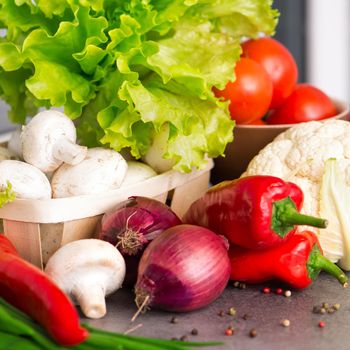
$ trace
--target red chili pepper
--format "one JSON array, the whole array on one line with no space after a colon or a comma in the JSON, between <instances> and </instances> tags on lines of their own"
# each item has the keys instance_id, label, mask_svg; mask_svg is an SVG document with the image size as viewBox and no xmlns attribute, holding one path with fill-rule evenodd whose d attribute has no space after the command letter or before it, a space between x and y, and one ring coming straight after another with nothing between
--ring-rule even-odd
<instances>
[{"instance_id":1,"label":"red chili pepper","mask_svg":"<svg viewBox=\"0 0 350 350\"><path fill-rule=\"evenodd\" d=\"M7 238L2 234L0 234L0 296L8 302L33 318L44 327L57 343L64 346L71 346L76 345L86 340L89 334L87 330L81 327L78 313L74 306L67 296L49 278L45 273L19 256L15 248Z\"/></svg>"},{"instance_id":2,"label":"red chili pepper","mask_svg":"<svg viewBox=\"0 0 350 350\"><path fill-rule=\"evenodd\" d=\"M321 270L323 270L337 278L339 282L346 286L348 279L342 270L337 266L324 257L316 235L310 231L296 232L291 238L282 245L264 250L251 250L236 246L231 247L229 253L231 264L231 279L248 283L259 283L274 279L281 280L295 288L304 288L311 284Z\"/></svg>"},{"instance_id":3,"label":"red chili pepper","mask_svg":"<svg viewBox=\"0 0 350 350\"><path fill-rule=\"evenodd\" d=\"M299 213L303 203L303 192L296 184L284 181L278 177L263 175L258 175L240 178L236 180L223 182L211 188L199 199L193 203L185 215L183 220L187 223L206 227L219 234L226 236L231 243L251 249L260 249L275 246L281 243L296 230L296 224L307 225L323 228L328 224L326 220L305 215Z\"/></svg>"}]
</instances>

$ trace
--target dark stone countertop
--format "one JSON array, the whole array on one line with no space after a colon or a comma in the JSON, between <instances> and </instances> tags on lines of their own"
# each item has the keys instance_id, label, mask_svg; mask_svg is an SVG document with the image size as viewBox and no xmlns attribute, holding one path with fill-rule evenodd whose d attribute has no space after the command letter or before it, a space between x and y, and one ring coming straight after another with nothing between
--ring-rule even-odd
<instances>
[{"instance_id":1,"label":"dark stone countertop","mask_svg":"<svg viewBox=\"0 0 350 350\"><path fill-rule=\"evenodd\" d=\"M292 294L290 298L272 293L264 295L261 291L263 286L249 286L245 289L234 288L231 283L217 300L204 309L188 313L174 313L151 310L141 315L130 325L130 321L136 310L133 300L133 292L126 290L121 290L107 298L107 314L102 320L90 320L82 319L93 326L117 332L124 332L129 329L142 324L142 326L134 330L131 334L151 337L170 338L186 335L189 341L222 341L225 345L218 347L207 347L211 349L268 350L275 349L302 350L327 350L331 349L342 350L350 350L350 287L345 289L334 279L322 273L310 287L301 291L292 290ZM331 304L340 303L340 309L334 313L318 314L313 313L313 307L325 303ZM234 335L227 337L224 333L226 328L231 325L235 328ZM231 316L226 312L233 306L237 312L235 316ZM290 322L290 327L283 327L280 322L287 318ZM257 332L257 336L253 338L249 336L249 331L254 328ZM199 331L197 336L189 334L194 327ZM325 328L318 327L319 321L325 321ZM170 320L175 316L179 322L173 324ZM264 284L270 286L272 290L280 285ZM222 316L218 315L221 309L226 313ZM247 320L243 319L244 314L250 316Z\"/></svg>"}]
</instances>

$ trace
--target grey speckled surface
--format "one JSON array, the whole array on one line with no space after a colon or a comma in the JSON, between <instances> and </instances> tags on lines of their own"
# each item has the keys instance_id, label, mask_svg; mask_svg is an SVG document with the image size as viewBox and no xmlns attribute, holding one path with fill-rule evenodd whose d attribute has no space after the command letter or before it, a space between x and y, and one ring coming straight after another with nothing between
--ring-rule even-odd
<instances>
[{"instance_id":1,"label":"grey speckled surface","mask_svg":"<svg viewBox=\"0 0 350 350\"><path fill-rule=\"evenodd\" d=\"M189 313L178 314L153 310L141 315L130 326L130 320L136 310L133 301L133 295L131 291L121 290L107 299L108 314L105 318L98 320L88 320L91 325L113 331L124 332L131 327L141 324L143 325L131 334L165 338L180 337L187 334L189 340L208 341L222 341L225 345L218 347L211 347L207 349L264 350L278 349L299 350L327 350L331 349L342 350L350 350L350 288L343 289L337 281L322 273L317 280L308 288L301 291L293 291L290 298L273 294L265 294L261 292L262 286L249 286L245 289L239 289L228 286L222 296L209 306L201 310ZM340 310L331 314L320 315L312 312L313 306L324 303L341 303ZM222 316L217 315L221 309L226 311L231 307L235 307L237 311L236 317L226 314ZM224 335L224 331L231 323L234 327L236 333L230 337ZM253 328L257 329L258 335L254 338L249 337L249 331ZM290 327L284 327L279 323L284 319L290 319ZM194 327L200 332L196 337L189 334ZM317 323L322 320L327 324L324 328L319 328ZM177 317L179 323L173 324L170 321L173 316ZM242 318L246 313L251 316L247 321ZM278 285L266 284L266 286L277 287Z\"/></svg>"}]
</instances>

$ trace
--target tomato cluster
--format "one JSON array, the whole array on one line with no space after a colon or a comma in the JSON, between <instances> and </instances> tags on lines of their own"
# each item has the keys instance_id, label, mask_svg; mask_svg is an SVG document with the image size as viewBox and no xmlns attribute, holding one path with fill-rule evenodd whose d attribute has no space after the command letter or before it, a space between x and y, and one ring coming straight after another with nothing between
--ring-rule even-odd
<instances>
[{"instance_id":1,"label":"tomato cluster","mask_svg":"<svg viewBox=\"0 0 350 350\"><path fill-rule=\"evenodd\" d=\"M332 101L324 92L309 84L298 84L298 70L297 65L292 55L287 48L275 39L268 37L248 40L242 44L242 55L235 68L235 82L229 82L223 90L214 89L215 95L230 101L229 110L232 118L239 124L253 124L257 125L270 124L291 124L308 121L319 120L333 116L338 112Z\"/></svg>"}]
</instances>

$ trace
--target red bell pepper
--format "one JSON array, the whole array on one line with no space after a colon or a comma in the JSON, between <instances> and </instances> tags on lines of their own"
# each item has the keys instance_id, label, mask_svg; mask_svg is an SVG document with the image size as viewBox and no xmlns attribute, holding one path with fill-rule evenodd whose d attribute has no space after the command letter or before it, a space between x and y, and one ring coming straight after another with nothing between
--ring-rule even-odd
<instances>
[{"instance_id":1,"label":"red bell pepper","mask_svg":"<svg viewBox=\"0 0 350 350\"><path fill-rule=\"evenodd\" d=\"M347 284L348 279L342 270L336 265L324 257L316 235L309 231L302 231L294 234L290 239L280 246L264 250L251 250L236 246L231 247L229 253L231 264L231 279L248 283L259 283L275 279L280 280L295 288L304 288L310 285L322 269L332 275L345 287Z\"/></svg>"},{"instance_id":2,"label":"red bell pepper","mask_svg":"<svg viewBox=\"0 0 350 350\"><path fill-rule=\"evenodd\" d=\"M89 334L87 330L80 326L80 322L78 313L71 301L47 275L38 268L21 258L12 244L3 234L0 234L0 296L17 308L21 310L30 316L43 326L58 344L65 346L71 346L76 345L86 340Z\"/></svg>"},{"instance_id":3,"label":"red bell pepper","mask_svg":"<svg viewBox=\"0 0 350 350\"><path fill-rule=\"evenodd\" d=\"M192 204L182 220L186 223L204 226L221 235L226 236L231 243L251 249L263 249L281 244L285 240L296 231L296 225L309 225L322 228L326 227L327 221L322 219L300 214L300 210L303 203L303 192L296 184L284 181L278 177L263 175L255 175L231 181L225 181L211 188L199 199Z\"/></svg>"}]
</instances>

